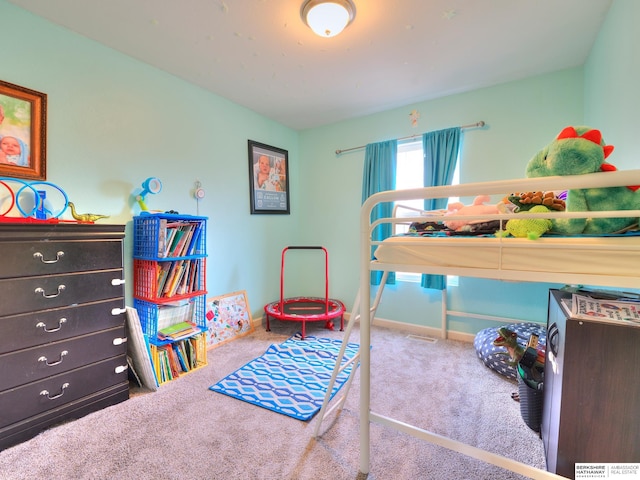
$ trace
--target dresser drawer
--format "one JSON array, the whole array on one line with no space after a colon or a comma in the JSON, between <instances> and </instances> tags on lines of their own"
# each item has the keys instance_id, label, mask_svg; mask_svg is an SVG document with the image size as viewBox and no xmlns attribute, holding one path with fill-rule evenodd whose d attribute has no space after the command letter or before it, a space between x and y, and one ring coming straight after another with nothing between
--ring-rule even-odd
<instances>
[{"instance_id":1,"label":"dresser drawer","mask_svg":"<svg viewBox=\"0 0 640 480\"><path fill-rule=\"evenodd\" d=\"M0 301L0 316L12 315L83 303L122 297L124 296L123 280L123 269L118 269L95 272L90 272L62 275L56 275L9 279L0 280L0 297L4 300Z\"/></svg>"},{"instance_id":2,"label":"dresser drawer","mask_svg":"<svg viewBox=\"0 0 640 480\"><path fill-rule=\"evenodd\" d=\"M128 375L126 356L122 356L90 364L74 370L15 388L0 393L0 428L20 421L77 400L98 391L127 381Z\"/></svg>"},{"instance_id":3,"label":"dresser drawer","mask_svg":"<svg viewBox=\"0 0 640 480\"><path fill-rule=\"evenodd\" d=\"M129 396L129 383L125 382L91 394L79 400L71 402L18 422L11 424L4 428L0 427L0 450L4 449L34 437L46 428L81 417L93 412L127 400Z\"/></svg>"},{"instance_id":4,"label":"dresser drawer","mask_svg":"<svg viewBox=\"0 0 640 480\"><path fill-rule=\"evenodd\" d=\"M108 300L52 309L31 313L0 317L0 354L66 339L76 336L125 325L125 319L124 298Z\"/></svg>"},{"instance_id":5,"label":"dresser drawer","mask_svg":"<svg viewBox=\"0 0 640 480\"><path fill-rule=\"evenodd\" d=\"M126 355L127 345L124 326L95 333L5 354L0 356L0 389L5 390L11 388L74 369L84 365L115 356Z\"/></svg>"},{"instance_id":6,"label":"dresser drawer","mask_svg":"<svg viewBox=\"0 0 640 480\"><path fill-rule=\"evenodd\" d=\"M6 278L65 273L71 272L122 268L122 242L118 240L104 240L84 241L46 241L2 242L2 247L3 260L0 264L0 278Z\"/></svg>"}]
</instances>

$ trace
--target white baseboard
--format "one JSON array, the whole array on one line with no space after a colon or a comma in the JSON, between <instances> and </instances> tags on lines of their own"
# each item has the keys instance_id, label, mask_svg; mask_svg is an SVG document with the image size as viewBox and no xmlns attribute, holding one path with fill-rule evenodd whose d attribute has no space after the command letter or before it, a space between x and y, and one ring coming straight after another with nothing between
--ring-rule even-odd
<instances>
[{"instance_id":1,"label":"white baseboard","mask_svg":"<svg viewBox=\"0 0 640 480\"><path fill-rule=\"evenodd\" d=\"M263 325L263 316L259 316L261 317L252 317L252 322L251 322L254 328L256 328Z\"/></svg>"},{"instance_id":2,"label":"white baseboard","mask_svg":"<svg viewBox=\"0 0 640 480\"><path fill-rule=\"evenodd\" d=\"M430 327L395 321L376 317L374 320L373 325L378 327L407 332L409 334L428 337L438 338L442 338L442 333L440 328ZM472 343L476 335L468 333L453 331L447 331L448 339ZM262 327L264 316L251 318L254 328ZM345 326L350 317L350 313L348 311L345 315Z\"/></svg>"},{"instance_id":3,"label":"white baseboard","mask_svg":"<svg viewBox=\"0 0 640 480\"><path fill-rule=\"evenodd\" d=\"M442 338L442 330L438 328L405 323L387 319L375 317L373 323L374 326L407 332L409 334L438 338ZM468 333L449 330L447 333L447 338L453 340L468 342L472 343L476 335Z\"/></svg>"}]
</instances>

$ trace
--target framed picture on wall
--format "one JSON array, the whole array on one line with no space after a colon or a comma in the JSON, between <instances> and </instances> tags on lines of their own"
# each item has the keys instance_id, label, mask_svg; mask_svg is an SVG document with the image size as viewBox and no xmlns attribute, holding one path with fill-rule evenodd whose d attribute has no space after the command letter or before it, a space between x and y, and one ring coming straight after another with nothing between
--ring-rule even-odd
<instances>
[{"instance_id":1,"label":"framed picture on wall","mask_svg":"<svg viewBox=\"0 0 640 480\"><path fill-rule=\"evenodd\" d=\"M0 176L40 180L46 180L46 113L47 95L33 90L6 82L0 81Z\"/></svg>"},{"instance_id":2,"label":"framed picture on wall","mask_svg":"<svg viewBox=\"0 0 640 480\"><path fill-rule=\"evenodd\" d=\"M250 206L252 214L290 214L290 209L288 162L288 151L250 140L248 140Z\"/></svg>"}]
</instances>

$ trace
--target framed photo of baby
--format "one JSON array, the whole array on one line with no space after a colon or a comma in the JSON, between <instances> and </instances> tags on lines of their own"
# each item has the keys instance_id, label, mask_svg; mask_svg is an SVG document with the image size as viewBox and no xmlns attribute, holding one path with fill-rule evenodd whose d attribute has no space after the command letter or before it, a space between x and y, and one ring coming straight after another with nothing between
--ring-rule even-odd
<instances>
[{"instance_id":1,"label":"framed photo of baby","mask_svg":"<svg viewBox=\"0 0 640 480\"><path fill-rule=\"evenodd\" d=\"M6 82L0 80L0 176L40 180L46 180L46 127L47 95L33 90Z\"/></svg>"},{"instance_id":2,"label":"framed photo of baby","mask_svg":"<svg viewBox=\"0 0 640 480\"><path fill-rule=\"evenodd\" d=\"M253 141L248 139L249 178L250 202L251 214L290 214L288 161L288 151Z\"/></svg>"}]
</instances>

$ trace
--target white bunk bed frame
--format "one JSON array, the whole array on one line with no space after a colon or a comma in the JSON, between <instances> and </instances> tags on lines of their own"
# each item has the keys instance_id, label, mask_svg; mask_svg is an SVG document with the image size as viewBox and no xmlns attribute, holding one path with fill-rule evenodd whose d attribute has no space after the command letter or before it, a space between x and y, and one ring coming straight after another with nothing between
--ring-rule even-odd
<instances>
[{"instance_id":1,"label":"white bunk bed frame","mask_svg":"<svg viewBox=\"0 0 640 480\"><path fill-rule=\"evenodd\" d=\"M503 196L511 192L536 191L557 191L569 189L640 185L640 169L579 175L487 182L382 192L372 196L362 205L360 217L360 285L345 332L343 343L328 390L332 391L336 376L350 364L360 363L360 474L368 474L370 466L370 423L374 422L505 469L536 479L556 479L565 478L554 474L440 435L386 416L370 411L371 379L371 363L370 358L371 336L370 327L382 294L387 274L396 271L464 276L515 281L592 285L606 287L640 289L640 268L632 273L599 275L567 272L547 272L503 269L500 261L494 268L436 267L412 266L405 264L383 263L377 260L371 260L371 247L383 243L372 241L372 230L381 223L405 223L409 221L425 221L425 217L415 218L388 218L370 222L371 211L379 203L422 199L476 196L482 194ZM549 218L640 217L640 210L585 212L555 212L543 215ZM353 325L362 316L357 312L369 312L367 321L360 321L360 349L356 356L342 364L343 356ZM346 398L356 368L354 368L342 394L329 409L329 394L319 412L314 435L318 437L323 417L342 406ZM451 216L446 219L507 220L511 218L540 218L540 214L507 214L468 216ZM640 243L631 241L629 246L618 245L614 248L634 257L640 266ZM372 306L370 276L370 271L383 271L383 277ZM598 255L598 248L587 249L590 255ZM446 337L446 326L443 324L443 336ZM502 245L496 246L502 255ZM398 241L393 245L403 245Z\"/></svg>"}]
</instances>

